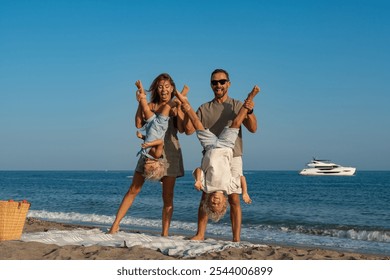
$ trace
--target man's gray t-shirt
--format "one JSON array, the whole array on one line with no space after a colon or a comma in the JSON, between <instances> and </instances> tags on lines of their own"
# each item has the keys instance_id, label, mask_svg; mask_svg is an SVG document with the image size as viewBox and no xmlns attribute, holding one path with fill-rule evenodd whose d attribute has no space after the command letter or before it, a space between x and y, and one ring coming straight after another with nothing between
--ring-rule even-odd
<instances>
[{"instance_id":1,"label":"man's gray t-shirt","mask_svg":"<svg viewBox=\"0 0 390 280\"><path fill-rule=\"evenodd\" d=\"M230 126L231 123L237 115L243 103L241 101L233 99L228 97L226 101L222 103L219 103L215 101L211 101L203 104L197 109L197 114L204 127L210 130L215 135L219 136L220 134L226 126ZM243 152L242 135L241 126L239 132L233 151L233 157L242 156Z\"/></svg>"}]
</instances>

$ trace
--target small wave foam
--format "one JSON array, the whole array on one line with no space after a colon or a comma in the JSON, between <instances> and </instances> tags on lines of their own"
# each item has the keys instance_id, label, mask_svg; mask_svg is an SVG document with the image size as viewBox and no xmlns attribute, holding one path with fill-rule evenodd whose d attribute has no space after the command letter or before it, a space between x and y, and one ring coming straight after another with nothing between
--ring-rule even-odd
<instances>
[{"instance_id":1,"label":"small wave foam","mask_svg":"<svg viewBox=\"0 0 390 280\"><path fill-rule=\"evenodd\" d=\"M105 215L87 214L83 214L75 212L50 212L43 210L30 210L27 216L30 217L38 218L46 220L54 221L67 222L73 222L90 223L109 224L114 221L114 217Z\"/></svg>"},{"instance_id":2,"label":"small wave foam","mask_svg":"<svg viewBox=\"0 0 390 280\"><path fill-rule=\"evenodd\" d=\"M331 236L343 237L352 239L369 241L386 242L390 242L390 232L380 231L374 231L360 230L349 229L351 230L343 231L335 231L335 235Z\"/></svg>"},{"instance_id":3,"label":"small wave foam","mask_svg":"<svg viewBox=\"0 0 390 280\"><path fill-rule=\"evenodd\" d=\"M298 226L293 228L289 228L283 227L282 230L288 232L297 232L305 234L321 236L329 236L333 237L350 239L355 240L368 241L383 242L390 243L390 232L382 230L373 230L353 229L355 228L349 229L344 229L330 228L326 229L314 228L308 228L304 226Z\"/></svg>"},{"instance_id":4,"label":"small wave foam","mask_svg":"<svg viewBox=\"0 0 390 280\"><path fill-rule=\"evenodd\" d=\"M83 214L75 212L50 212L43 210L30 210L27 216L50 221L61 222L73 223L94 224L105 226L109 227L114 222L115 216L91 214ZM128 227L143 228L149 228L153 230L161 228L161 219L151 219L137 218L129 216L125 216L121 222L121 227L124 228ZM196 230L196 223L181 222L177 222L173 221L171 224L171 229L179 229L179 230L195 232Z\"/></svg>"}]
</instances>

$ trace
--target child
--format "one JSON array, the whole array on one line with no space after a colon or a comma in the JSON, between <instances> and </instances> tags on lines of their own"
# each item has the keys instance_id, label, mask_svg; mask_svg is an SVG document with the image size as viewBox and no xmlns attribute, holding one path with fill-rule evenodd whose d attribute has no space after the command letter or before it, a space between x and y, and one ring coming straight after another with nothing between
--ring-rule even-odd
<instances>
[{"instance_id":1,"label":"child","mask_svg":"<svg viewBox=\"0 0 390 280\"><path fill-rule=\"evenodd\" d=\"M164 175L166 164L165 160L161 158L163 151L165 133L168 127L169 115L171 108L176 107L179 101L172 99L167 103L154 112L150 108L146 99L146 95L141 82L138 80L135 84L138 89L136 93L137 100L139 104L146 122L144 126L140 129L145 131L145 135L143 135L137 130L137 136L145 141L141 145L141 149L137 155L145 156L144 177L151 180L160 180ZM188 87L186 85L183 89L182 95L186 95L188 91Z\"/></svg>"},{"instance_id":2,"label":"child","mask_svg":"<svg viewBox=\"0 0 390 280\"><path fill-rule=\"evenodd\" d=\"M216 222L220 220L225 214L227 209L227 204L226 195L233 193L240 193L239 189L241 185L241 188L243 201L248 204L253 203L247 191L247 185L245 176L239 176L240 181L240 185L237 185L237 181L233 179L235 182L236 188L235 192L231 187L230 191L223 191L221 190L212 192L212 191L208 189L206 190L204 186L205 184L204 173L201 168L196 168L193 173L195 180L194 186L198 191L202 190L207 193L205 203L203 204L203 208L207 214L210 219ZM234 178L234 175L231 176Z\"/></svg>"},{"instance_id":3,"label":"child","mask_svg":"<svg viewBox=\"0 0 390 280\"><path fill-rule=\"evenodd\" d=\"M201 167L194 170L193 174L195 178L195 188L198 190L203 190L207 195L204 205L204 209L208 215L212 220L217 221L225 214L227 206L227 202L225 194L242 193L244 202L251 203L251 200L247 192L247 187L245 177L243 176L232 174L230 168L233 155L233 148L238 135L240 126L247 116L248 109L242 106L238 114L235 118L230 126L225 128L218 137L205 128L188 102L187 98L178 93L176 95L183 105L182 109L188 116L197 131L197 136L205 151L202 160ZM260 90L256 85L248 95L247 100L252 100Z\"/></svg>"}]
</instances>

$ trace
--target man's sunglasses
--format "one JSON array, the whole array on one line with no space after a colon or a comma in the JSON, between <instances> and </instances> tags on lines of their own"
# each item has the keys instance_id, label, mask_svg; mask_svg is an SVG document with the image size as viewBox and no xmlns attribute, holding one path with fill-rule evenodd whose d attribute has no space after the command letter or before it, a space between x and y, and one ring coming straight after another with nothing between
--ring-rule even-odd
<instances>
[{"instance_id":1,"label":"man's sunglasses","mask_svg":"<svg viewBox=\"0 0 390 280\"><path fill-rule=\"evenodd\" d=\"M227 82L229 81L226 79L222 79L220 80L211 80L211 84L214 86L216 86L219 82L219 84L223 85Z\"/></svg>"}]
</instances>

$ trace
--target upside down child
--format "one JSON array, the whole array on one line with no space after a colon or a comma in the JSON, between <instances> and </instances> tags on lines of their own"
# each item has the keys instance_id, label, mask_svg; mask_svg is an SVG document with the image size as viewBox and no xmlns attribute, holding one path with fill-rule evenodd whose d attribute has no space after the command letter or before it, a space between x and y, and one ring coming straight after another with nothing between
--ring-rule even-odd
<instances>
[{"instance_id":1,"label":"upside down child","mask_svg":"<svg viewBox=\"0 0 390 280\"><path fill-rule=\"evenodd\" d=\"M206 193L206 199L203 205L205 211L212 220L217 221L222 218L226 211L227 205L226 195L234 193L242 193L244 202L250 204L251 200L248 194L245 177L238 174L233 174L231 170L231 163L233 155L233 150L235 142L238 136L240 126L247 116L248 109L242 106L237 115L230 125L225 128L218 137L204 127L195 112L190 105L187 98L178 92L175 96L182 102L182 109L187 115L196 130L197 136L201 144L205 151L202 160L200 168L196 168L193 173L195 180L194 186L197 190L201 190ZM260 90L256 85L248 95L247 100L252 100Z\"/></svg>"},{"instance_id":2,"label":"upside down child","mask_svg":"<svg viewBox=\"0 0 390 280\"><path fill-rule=\"evenodd\" d=\"M140 80L135 83L137 87L136 96L138 102L139 102L142 113L145 119L145 125L140 129L145 131L145 135L142 135L140 131L137 131L137 137L145 141L141 144L141 150L136 154L145 157L144 174L144 178L152 180L160 180L164 173L166 167L166 163L161 157L163 153L164 141L164 137L168 127L169 115L170 110L180 104L179 100L172 99L166 104L154 112L150 108L146 99L146 95ZM188 87L185 85L181 94L185 96L188 91Z\"/></svg>"}]
</instances>

